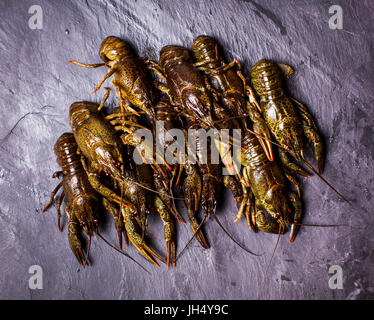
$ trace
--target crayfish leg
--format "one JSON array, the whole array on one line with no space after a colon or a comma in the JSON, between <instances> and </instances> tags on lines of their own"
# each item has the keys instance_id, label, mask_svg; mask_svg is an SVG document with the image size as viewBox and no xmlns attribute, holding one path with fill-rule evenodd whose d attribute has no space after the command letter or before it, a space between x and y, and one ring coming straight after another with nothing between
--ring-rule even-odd
<instances>
[{"instance_id":1,"label":"crayfish leg","mask_svg":"<svg viewBox=\"0 0 374 320\"><path fill-rule=\"evenodd\" d=\"M65 191L63 191L58 199L56 207L57 209L58 228L60 232L62 232L61 225L61 209L62 201L65 195Z\"/></svg>"},{"instance_id":2,"label":"crayfish leg","mask_svg":"<svg viewBox=\"0 0 374 320\"><path fill-rule=\"evenodd\" d=\"M290 235L289 242L293 242L294 241L300 227L300 226L296 224L300 224L302 219L302 204L300 199L299 196L294 193L290 193L290 200L292 203L295 210L294 219L293 223L291 226L291 231Z\"/></svg>"},{"instance_id":3,"label":"crayfish leg","mask_svg":"<svg viewBox=\"0 0 374 320\"><path fill-rule=\"evenodd\" d=\"M285 150L279 149L279 153L280 159L282 163L286 170L288 170L296 174L309 178L313 175L312 174L306 170L302 168L298 165L292 162L289 156Z\"/></svg>"},{"instance_id":4,"label":"crayfish leg","mask_svg":"<svg viewBox=\"0 0 374 320\"><path fill-rule=\"evenodd\" d=\"M122 235L123 234L125 241L127 249L128 247L128 239L126 231L124 225L122 217L119 213L119 211L115 208L113 204L105 198L103 198L102 201L105 208L113 217L114 218L114 222L117 233L118 240L120 251L123 248Z\"/></svg>"},{"instance_id":5,"label":"crayfish leg","mask_svg":"<svg viewBox=\"0 0 374 320\"><path fill-rule=\"evenodd\" d=\"M198 210L201 198L202 184L201 177L198 171L196 166L191 163L187 162L184 168L186 175L183 186L185 197L185 203L187 210L188 215L191 229L194 233L194 235L203 248L207 249L210 247L208 242L204 235L203 231L201 229L201 224L199 224L195 216Z\"/></svg>"},{"instance_id":6,"label":"crayfish leg","mask_svg":"<svg viewBox=\"0 0 374 320\"><path fill-rule=\"evenodd\" d=\"M92 94L98 91L104 82L110 77L114 74L115 70L113 69L109 69L109 70L105 76L103 77L95 88L95 89L92 93ZM109 96L108 90L107 93Z\"/></svg>"},{"instance_id":7,"label":"crayfish leg","mask_svg":"<svg viewBox=\"0 0 374 320\"><path fill-rule=\"evenodd\" d=\"M44 207L42 211L43 214L53 203L54 201L54 199L59 189L62 187L63 183L61 182L60 182L51 193L50 198L50 199Z\"/></svg>"}]
</instances>

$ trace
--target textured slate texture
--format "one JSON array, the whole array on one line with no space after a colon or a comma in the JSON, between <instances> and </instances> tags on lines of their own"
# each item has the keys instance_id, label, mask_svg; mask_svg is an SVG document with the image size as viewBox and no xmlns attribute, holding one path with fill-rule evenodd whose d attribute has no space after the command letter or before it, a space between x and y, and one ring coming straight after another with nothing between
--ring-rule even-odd
<instances>
[{"instance_id":1,"label":"textured slate texture","mask_svg":"<svg viewBox=\"0 0 374 320\"><path fill-rule=\"evenodd\" d=\"M373 163L374 153L373 140L374 108L373 47L374 5L372 1L146 1L0 1L1 74L0 163L0 298L41 299L256 299L259 288L264 279L262 299L369 299L374 297L373 261ZM265 253L259 258L245 253L223 234L214 221L209 221L205 229L213 247L205 252L194 242L171 270L153 268L131 248L127 250L151 272L146 274L132 262L115 252L95 237L91 250L92 268L81 269L70 251L67 241L66 228L62 234L57 231L55 207L42 215L41 210L57 181L50 176L58 168L52 146L60 134L70 130L68 123L68 106L76 100L101 101L103 90L93 95L89 94L106 71L102 68L92 70L66 64L67 59L75 59L89 63L99 62L98 49L102 40L109 35L116 35L129 41L140 54L156 60L163 45L172 44L190 46L194 38L202 33L215 36L224 48L229 59L235 57L242 60L245 74L257 60L265 57L291 64L297 70L287 84L290 93L307 105L316 119L327 146L325 177L354 202L353 208L343 202L316 177L303 181L305 213L304 223L349 224L351 227L329 228L303 227L294 244L289 244L286 237L282 237L265 280L264 273L277 236L249 232L244 220L233 225L236 208L230 194L226 192L217 215L238 240L254 251ZM28 8L37 3L43 8L44 25L42 31L28 28ZM44 290L28 289L29 266L39 264L44 270ZM328 9L334 3L343 7L343 30L330 30ZM330 290L328 284L330 265L340 265L343 271L343 290ZM163 252L162 227L157 218L150 219L156 248ZM187 226L178 225L179 250L192 234ZM103 232L112 242L116 239L111 219L107 217ZM114 106L114 94L107 105Z\"/></svg>"}]
</instances>

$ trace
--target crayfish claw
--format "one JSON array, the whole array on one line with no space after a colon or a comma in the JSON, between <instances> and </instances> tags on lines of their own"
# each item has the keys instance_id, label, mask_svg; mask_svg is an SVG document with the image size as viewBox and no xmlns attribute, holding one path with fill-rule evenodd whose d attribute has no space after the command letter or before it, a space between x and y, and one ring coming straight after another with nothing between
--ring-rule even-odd
<instances>
[{"instance_id":1,"label":"crayfish claw","mask_svg":"<svg viewBox=\"0 0 374 320\"><path fill-rule=\"evenodd\" d=\"M177 266L176 265L176 250L175 241L171 240L167 240L169 241L166 241L167 255L167 269L169 270L170 263L170 259L172 259L173 267Z\"/></svg>"},{"instance_id":2,"label":"crayfish claw","mask_svg":"<svg viewBox=\"0 0 374 320\"><path fill-rule=\"evenodd\" d=\"M136 249L149 261L154 265L159 267L159 265L155 260L153 256L154 256L165 263L167 262L163 259L153 250L147 245L146 245L142 236L135 230L136 228L134 222L130 217L131 217L131 210L127 209L123 209L123 215L125 226L129 241L133 244Z\"/></svg>"},{"instance_id":3,"label":"crayfish claw","mask_svg":"<svg viewBox=\"0 0 374 320\"><path fill-rule=\"evenodd\" d=\"M69 222L68 227L68 240L72 251L81 266L89 265L88 264L88 262L84 253L83 250L81 242L78 237L79 225L75 220L76 220L76 218L72 218Z\"/></svg>"}]
</instances>

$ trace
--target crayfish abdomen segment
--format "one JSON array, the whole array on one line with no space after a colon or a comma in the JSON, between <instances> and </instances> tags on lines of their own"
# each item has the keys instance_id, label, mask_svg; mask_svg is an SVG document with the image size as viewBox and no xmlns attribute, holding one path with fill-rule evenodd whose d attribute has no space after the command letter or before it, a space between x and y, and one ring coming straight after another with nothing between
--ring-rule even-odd
<instances>
[{"instance_id":1,"label":"crayfish abdomen segment","mask_svg":"<svg viewBox=\"0 0 374 320\"><path fill-rule=\"evenodd\" d=\"M263 59L258 62L252 67L251 72L252 83L254 88L258 94L262 97L269 96L270 98L274 98L279 95L283 95L284 93L282 86L283 86L283 76L281 71L277 64L267 60Z\"/></svg>"}]
</instances>

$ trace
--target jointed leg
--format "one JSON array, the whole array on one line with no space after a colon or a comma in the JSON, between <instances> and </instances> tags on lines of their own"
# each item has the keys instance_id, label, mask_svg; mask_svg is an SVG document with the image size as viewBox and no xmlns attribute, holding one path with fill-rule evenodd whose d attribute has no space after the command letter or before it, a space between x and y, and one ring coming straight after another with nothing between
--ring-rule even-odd
<instances>
[{"instance_id":1,"label":"jointed leg","mask_svg":"<svg viewBox=\"0 0 374 320\"><path fill-rule=\"evenodd\" d=\"M147 68L155 72L157 76L158 76L165 82L167 82L167 80L164 74L158 69L153 66L148 65Z\"/></svg>"},{"instance_id":2,"label":"jointed leg","mask_svg":"<svg viewBox=\"0 0 374 320\"><path fill-rule=\"evenodd\" d=\"M261 114L262 112L261 108L256 98L253 90L250 86L246 86L245 91L249 99L250 104L256 107L259 113Z\"/></svg>"},{"instance_id":3,"label":"jointed leg","mask_svg":"<svg viewBox=\"0 0 374 320\"><path fill-rule=\"evenodd\" d=\"M292 192L290 195L290 200L295 210L294 219L293 223L295 223L291 225L291 231L290 235L289 242L293 242L300 227L300 226L296 224L300 224L302 219L302 204L300 198L296 194Z\"/></svg>"},{"instance_id":4,"label":"jointed leg","mask_svg":"<svg viewBox=\"0 0 374 320\"><path fill-rule=\"evenodd\" d=\"M237 66L240 71L241 69L241 64L239 60L235 59L234 60L227 64L221 67L214 69L212 69L212 73L218 73L227 71L229 69L235 67L233 66Z\"/></svg>"},{"instance_id":5,"label":"jointed leg","mask_svg":"<svg viewBox=\"0 0 374 320\"><path fill-rule=\"evenodd\" d=\"M119 84L114 81L112 82L116 89L116 93L120 103L120 106L123 120L125 120L126 111L127 112L132 112L130 113L137 115L135 116L140 116L140 114L132 108L122 96Z\"/></svg>"},{"instance_id":6,"label":"jointed leg","mask_svg":"<svg viewBox=\"0 0 374 320\"><path fill-rule=\"evenodd\" d=\"M294 175L286 170L285 173L286 176L289 181L294 185L295 185L297 192L298 196L301 197L300 183L297 180Z\"/></svg>"},{"instance_id":7,"label":"jointed leg","mask_svg":"<svg viewBox=\"0 0 374 320\"><path fill-rule=\"evenodd\" d=\"M114 222L117 233L119 243L119 247L121 251L122 249L122 233L125 239L126 246L128 249L128 239L126 231L124 225L122 215L120 214L118 209L109 201L105 198L103 198L102 201L105 208L113 217L114 218Z\"/></svg>"},{"instance_id":8,"label":"jointed leg","mask_svg":"<svg viewBox=\"0 0 374 320\"><path fill-rule=\"evenodd\" d=\"M60 196L57 202L57 207L56 205L57 210L58 226L59 231L62 232L60 221L61 219L61 207L62 201L65 195L65 191L63 191Z\"/></svg>"},{"instance_id":9,"label":"jointed leg","mask_svg":"<svg viewBox=\"0 0 374 320\"><path fill-rule=\"evenodd\" d=\"M42 211L43 212L45 212L52 204L54 200L56 194L61 187L62 187L63 183L61 181L55 188L52 192L50 198L50 199L44 207Z\"/></svg>"},{"instance_id":10,"label":"jointed leg","mask_svg":"<svg viewBox=\"0 0 374 320\"><path fill-rule=\"evenodd\" d=\"M254 202L254 197L251 191L248 191L249 195L247 200L246 209L245 213L249 229L249 230L253 230L256 233L258 231L256 227L255 226L255 221L253 218L256 211L255 200Z\"/></svg>"},{"instance_id":11,"label":"jointed leg","mask_svg":"<svg viewBox=\"0 0 374 320\"><path fill-rule=\"evenodd\" d=\"M202 181L196 165L187 162L184 167L186 176L183 183L183 188L186 206L190 224L190 226L194 234L196 234L196 238L203 248L208 249L209 245L201 228L199 229L200 224L197 220L196 217L201 199L202 185Z\"/></svg>"},{"instance_id":12,"label":"jointed leg","mask_svg":"<svg viewBox=\"0 0 374 320\"><path fill-rule=\"evenodd\" d=\"M110 88L105 87L104 89L106 90L106 93L103 98L98 108L98 111L100 111L103 107L110 94Z\"/></svg>"},{"instance_id":13,"label":"jointed leg","mask_svg":"<svg viewBox=\"0 0 374 320\"><path fill-rule=\"evenodd\" d=\"M244 177L240 179L241 187L241 201L234 223L240 220L242 216L242 215L244 211L247 218L249 229L251 229L251 222L249 217L248 219L249 212L251 205L251 199L250 199L252 195L246 170L245 171L245 167L243 171ZM234 195L235 195L233 190L234 189L230 188Z\"/></svg>"},{"instance_id":14,"label":"jointed leg","mask_svg":"<svg viewBox=\"0 0 374 320\"><path fill-rule=\"evenodd\" d=\"M110 77L114 74L115 70L113 69L109 69L109 71L107 73L100 81L93 92L91 93L94 93L99 90L102 84Z\"/></svg>"},{"instance_id":15,"label":"jointed leg","mask_svg":"<svg viewBox=\"0 0 374 320\"><path fill-rule=\"evenodd\" d=\"M279 151L280 159L282 163L286 170L288 170L293 173L310 178L313 175L296 164L292 162L288 154L285 150L281 149L279 149Z\"/></svg>"}]
</instances>

